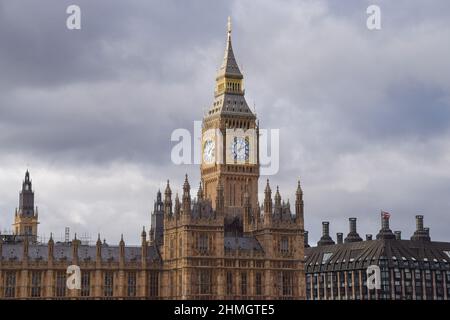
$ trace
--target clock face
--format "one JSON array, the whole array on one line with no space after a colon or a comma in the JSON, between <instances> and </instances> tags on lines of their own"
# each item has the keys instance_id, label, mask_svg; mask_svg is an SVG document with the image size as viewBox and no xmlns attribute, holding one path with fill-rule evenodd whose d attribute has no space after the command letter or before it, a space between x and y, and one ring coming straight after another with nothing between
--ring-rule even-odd
<instances>
[{"instance_id":1,"label":"clock face","mask_svg":"<svg viewBox=\"0 0 450 320\"><path fill-rule=\"evenodd\" d=\"M203 149L203 158L204 162L209 164L214 162L215 158L215 145L213 140L209 139L205 141Z\"/></svg>"},{"instance_id":2,"label":"clock face","mask_svg":"<svg viewBox=\"0 0 450 320\"><path fill-rule=\"evenodd\" d=\"M237 137L232 141L231 146L231 154L234 160L241 161L245 161L249 159L249 143L245 138L239 137Z\"/></svg>"}]
</instances>

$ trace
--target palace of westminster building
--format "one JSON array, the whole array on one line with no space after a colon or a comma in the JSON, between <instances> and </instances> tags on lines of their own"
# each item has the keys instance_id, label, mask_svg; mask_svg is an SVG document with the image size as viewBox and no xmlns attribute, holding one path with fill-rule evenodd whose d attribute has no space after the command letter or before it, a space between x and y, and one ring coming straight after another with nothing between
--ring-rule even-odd
<instances>
[{"instance_id":1,"label":"palace of westminster building","mask_svg":"<svg viewBox=\"0 0 450 320\"><path fill-rule=\"evenodd\" d=\"M216 78L215 99L203 120L201 180L196 197L192 198L189 181L186 175L181 195L173 195L168 181L163 194L158 191L152 214L150 232L141 231L141 246L127 246L122 238L117 246L101 241L99 236L95 246L80 241L76 236L73 240L40 242L38 238L38 213L34 203L34 193L29 172L26 172L14 221L12 234L0 234L0 299L296 299L319 300L377 300L381 299L450 300L450 243L431 241L429 229L424 227L422 215L416 215L416 230L410 239L402 239L400 231L392 232L389 226L389 215L382 216L381 227L375 239L370 234L363 240L356 231L356 218L350 218L349 232L344 240L342 233L338 233L335 242L329 234L329 222L323 222L322 236L315 247L310 247L304 225L303 190L298 182L292 213L289 202L283 202L277 187L273 200L271 188L267 180L262 206L258 202L259 156L259 131L256 116L249 108L244 97L243 76L234 57L231 41L231 27L229 22L225 56ZM67 289L67 268L72 265L80 266L81 274L81 289ZM370 290L367 286L369 267L377 266L380 271L380 288ZM239 136L227 136L228 129L240 131Z\"/></svg>"},{"instance_id":2,"label":"palace of westminster building","mask_svg":"<svg viewBox=\"0 0 450 320\"><path fill-rule=\"evenodd\" d=\"M283 201L277 188L274 198L268 180L265 188L263 205L258 202L259 156L259 133L254 140L249 136L240 136L229 139L225 134L228 129L241 129L246 132L259 130L256 115L251 111L244 97L243 76L234 57L231 40L231 26L229 22L224 60L216 77L214 101L203 120L201 180L196 197L192 198L187 175L180 195L173 195L168 181L164 193L158 192L151 218L151 227L148 233L144 229L141 234L141 246L127 246L122 238L118 245L110 245L100 240L100 234L95 246L83 243L75 237L72 241L55 242L52 237L45 243L38 241L38 214L34 204L34 193L29 173L27 170L20 195L19 207L16 211L12 234L0 235L0 299L231 299L305 299L303 192L299 182L296 191L295 209L291 213L290 204ZM81 271L81 289L68 290L66 269L70 265L78 265ZM211 132L221 133L224 138L220 138ZM218 158L227 159L219 162Z\"/></svg>"}]
</instances>

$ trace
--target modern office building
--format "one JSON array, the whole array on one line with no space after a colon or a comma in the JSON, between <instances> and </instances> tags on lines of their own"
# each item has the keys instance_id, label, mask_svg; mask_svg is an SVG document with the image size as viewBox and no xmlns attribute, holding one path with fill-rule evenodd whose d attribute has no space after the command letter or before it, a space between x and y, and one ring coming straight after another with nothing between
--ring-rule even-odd
<instances>
[{"instance_id":1,"label":"modern office building","mask_svg":"<svg viewBox=\"0 0 450 320\"><path fill-rule=\"evenodd\" d=\"M450 243L431 241L429 229L423 226L423 215L416 216L416 230L410 239L402 239L400 231L392 232L389 226L389 215L382 215L382 227L374 240L371 235L366 235L365 241L358 235L356 227L356 218L350 218L350 230L345 240L342 233L337 233L336 244L329 234L329 222L323 222L322 229L322 236L315 247L305 247L306 292L307 300L377 300L381 299L404 300L447 300L450 296ZM374 274L366 270L371 266L378 266L380 273L380 287L371 289L367 287L368 275Z\"/></svg>"}]
</instances>

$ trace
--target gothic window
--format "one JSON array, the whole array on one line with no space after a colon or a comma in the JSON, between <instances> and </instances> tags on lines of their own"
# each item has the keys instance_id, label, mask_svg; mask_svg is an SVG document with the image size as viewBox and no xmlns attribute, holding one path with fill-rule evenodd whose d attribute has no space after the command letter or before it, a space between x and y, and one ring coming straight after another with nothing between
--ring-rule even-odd
<instances>
[{"instance_id":1,"label":"gothic window","mask_svg":"<svg viewBox=\"0 0 450 320\"><path fill-rule=\"evenodd\" d=\"M25 235L32 235L32 227L30 226L25 226Z\"/></svg>"},{"instance_id":2,"label":"gothic window","mask_svg":"<svg viewBox=\"0 0 450 320\"><path fill-rule=\"evenodd\" d=\"M58 271L56 275L56 296L58 297L62 297L66 296L66 275L65 271Z\"/></svg>"},{"instance_id":3,"label":"gothic window","mask_svg":"<svg viewBox=\"0 0 450 320\"><path fill-rule=\"evenodd\" d=\"M4 293L4 297L8 298L12 298L15 297L16 279L16 272L14 271L10 272L6 272L5 279Z\"/></svg>"},{"instance_id":4,"label":"gothic window","mask_svg":"<svg viewBox=\"0 0 450 320\"><path fill-rule=\"evenodd\" d=\"M197 247L198 251L202 254L206 254L208 251L208 242L209 240L207 235L205 234L200 234L197 239Z\"/></svg>"},{"instance_id":5,"label":"gothic window","mask_svg":"<svg viewBox=\"0 0 450 320\"><path fill-rule=\"evenodd\" d=\"M88 271L83 271L81 277L81 296L82 296L86 297L90 295L90 272Z\"/></svg>"},{"instance_id":6,"label":"gothic window","mask_svg":"<svg viewBox=\"0 0 450 320\"><path fill-rule=\"evenodd\" d=\"M135 297L136 295L136 272L128 272L127 295L129 297Z\"/></svg>"},{"instance_id":7,"label":"gothic window","mask_svg":"<svg viewBox=\"0 0 450 320\"><path fill-rule=\"evenodd\" d=\"M174 244L175 240L172 238L171 237L170 244L170 258L174 258L175 254L175 242Z\"/></svg>"},{"instance_id":8,"label":"gothic window","mask_svg":"<svg viewBox=\"0 0 450 320\"><path fill-rule=\"evenodd\" d=\"M246 294L247 296L247 274L246 272L242 272L241 275L241 295L245 296Z\"/></svg>"},{"instance_id":9,"label":"gothic window","mask_svg":"<svg viewBox=\"0 0 450 320\"><path fill-rule=\"evenodd\" d=\"M154 298L158 296L158 272L150 272L149 281L149 296Z\"/></svg>"},{"instance_id":10,"label":"gothic window","mask_svg":"<svg viewBox=\"0 0 450 320\"><path fill-rule=\"evenodd\" d=\"M306 296L307 300L311 300L311 274L307 274L306 277Z\"/></svg>"},{"instance_id":11,"label":"gothic window","mask_svg":"<svg viewBox=\"0 0 450 320\"><path fill-rule=\"evenodd\" d=\"M280 252L283 254L287 254L289 251L289 241L288 237L282 237L282 238L280 242Z\"/></svg>"},{"instance_id":12,"label":"gothic window","mask_svg":"<svg viewBox=\"0 0 450 320\"><path fill-rule=\"evenodd\" d=\"M40 297L41 295L42 274L42 272L38 271L34 271L31 275L31 297Z\"/></svg>"},{"instance_id":13,"label":"gothic window","mask_svg":"<svg viewBox=\"0 0 450 320\"><path fill-rule=\"evenodd\" d=\"M209 270L199 270L199 284L200 294L211 294L211 271Z\"/></svg>"},{"instance_id":14,"label":"gothic window","mask_svg":"<svg viewBox=\"0 0 450 320\"><path fill-rule=\"evenodd\" d=\"M283 271L282 274L282 295L285 296L292 296L293 292L293 280L292 273L285 271Z\"/></svg>"},{"instance_id":15,"label":"gothic window","mask_svg":"<svg viewBox=\"0 0 450 320\"><path fill-rule=\"evenodd\" d=\"M255 283L256 285L256 295L260 296L261 294L262 296L262 274L259 272L257 272L256 275Z\"/></svg>"},{"instance_id":16,"label":"gothic window","mask_svg":"<svg viewBox=\"0 0 450 320\"><path fill-rule=\"evenodd\" d=\"M229 271L228 271L226 275L226 291L227 295L232 295L233 293L233 273Z\"/></svg>"},{"instance_id":17,"label":"gothic window","mask_svg":"<svg viewBox=\"0 0 450 320\"><path fill-rule=\"evenodd\" d=\"M104 296L107 297L112 297L113 295L113 272L105 272L104 277Z\"/></svg>"}]
</instances>

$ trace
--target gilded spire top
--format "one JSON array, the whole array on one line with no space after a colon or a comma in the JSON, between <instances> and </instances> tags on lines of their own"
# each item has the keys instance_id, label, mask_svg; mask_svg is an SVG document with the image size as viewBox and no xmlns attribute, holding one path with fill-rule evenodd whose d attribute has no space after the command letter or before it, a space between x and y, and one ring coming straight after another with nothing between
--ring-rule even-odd
<instances>
[{"instance_id":1,"label":"gilded spire top","mask_svg":"<svg viewBox=\"0 0 450 320\"><path fill-rule=\"evenodd\" d=\"M231 42L231 33L232 29L231 24L231 19L232 18L228 17L227 30L227 42L223 61L218 74L217 78L226 77L238 79L242 79L243 76L239 68L236 60L234 54Z\"/></svg>"}]
</instances>

